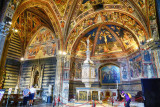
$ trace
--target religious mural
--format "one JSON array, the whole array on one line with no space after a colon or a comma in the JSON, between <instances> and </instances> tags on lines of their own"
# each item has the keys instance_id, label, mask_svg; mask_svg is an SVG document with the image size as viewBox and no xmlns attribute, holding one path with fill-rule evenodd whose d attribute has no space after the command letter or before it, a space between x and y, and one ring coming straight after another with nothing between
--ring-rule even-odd
<instances>
[{"instance_id":1,"label":"religious mural","mask_svg":"<svg viewBox=\"0 0 160 107\"><path fill-rule=\"evenodd\" d=\"M138 47L138 46L135 39L133 34L130 32L121 27L113 25L108 25L107 26L111 28L109 29L112 29L115 33L121 40L126 50L127 49L128 49L132 47Z\"/></svg>"},{"instance_id":2,"label":"religious mural","mask_svg":"<svg viewBox=\"0 0 160 107\"><path fill-rule=\"evenodd\" d=\"M117 82L117 80L119 84L121 79L120 78L120 71L118 66L112 65L107 65L103 67L100 69L100 75L101 83L102 85L109 84L116 84Z\"/></svg>"},{"instance_id":3,"label":"religious mural","mask_svg":"<svg viewBox=\"0 0 160 107\"><path fill-rule=\"evenodd\" d=\"M138 48L138 45L135 38L133 34L123 28L119 26L113 25L107 25L106 26L102 26L99 31L98 29L97 31L98 27L95 28L86 33L82 38L81 36L80 42L77 44L76 49L76 56L81 57L86 55L86 41L88 37L90 40L90 50L94 56L99 55L106 55L108 53L123 52L122 47L124 47L126 51L127 50L131 48L136 49Z\"/></svg>"},{"instance_id":4,"label":"religious mural","mask_svg":"<svg viewBox=\"0 0 160 107\"><path fill-rule=\"evenodd\" d=\"M26 46L25 44L28 44L30 41L32 37L32 35L34 35L41 25L45 24L44 23L42 19L43 18L41 18L35 14L29 11L28 11L21 13L18 18L15 24L16 28L15 26L15 29L18 29L18 34L20 37L23 46L21 46L25 48ZM26 43L24 44L25 41ZM27 29L26 27L27 25ZM27 33L27 37L26 35Z\"/></svg>"},{"instance_id":5,"label":"religious mural","mask_svg":"<svg viewBox=\"0 0 160 107\"><path fill-rule=\"evenodd\" d=\"M149 51L145 50L143 52L144 59L143 57L144 61L142 62L150 62L151 61L151 57Z\"/></svg>"},{"instance_id":6,"label":"religious mural","mask_svg":"<svg viewBox=\"0 0 160 107\"><path fill-rule=\"evenodd\" d=\"M155 67L154 69L153 64L149 63L151 64L144 64L144 78L156 78L157 76L156 72L155 71Z\"/></svg>"},{"instance_id":7,"label":"religious mural","mask_svg":"<svg viewBox=\"0 0 160 107\"><path fill-rule=\"evenodd\" d=\"M93 45L96 33L98 28L94 28L94 29L85 34L80 40L80 41L76 49L76 56L80 56L81 55L86 56L86 52L87 48L86 50L87 44L86 40L89 38L90 42L89 47L91 52L93 48Z\"/></svg>"},{"instance_id":8,"label":"religious mural","mask_svg":"<svg viewBox=\"0 0 160 107\"><path fill-rule=\"evenodd\" d=\"M133 0L135 3L137 5L144 15L146 15L146 4L145 6L146 2L145 0Z\"/></svg>"},{"instance_id":9,"label":"religious mural","mask_svg":"<svg viewBox=\"0 0 160 107\"><path fill-rule=\"evenodd\" d=\"M63 16L65 12L67 5L67 4L69 0L54 0L55 3L58 9L61 16Z\"/></svg>"},{"instance_id":10,"label":"religious mural","mask_svg":"<svg viewBox=\"0 0 160 107\"><path fill-rule=\"evenodd\" d=\"M99 33L96 47L95 54L96 55L108 53L113 52L122 51L120 43L119 43L113 35L114 34L112 34L104 27L102 27L101 31Z\"/></svg>"},{"instance_id":11,"label":"religious mural","mask_svg":"<svg viewBox=\"0 0 160 107\"><path fill-rule=\"evenodd\" d=\"M157 24L156 15L156 11L155 0L147 0L148 4L148 17L150 21L151 30L152 34L152 37L156 38L158 35L157 31L158 33Z\"/></svg>"},{"instance_id":12,"label":"religious mural","mask_svg":"<svg viewBox=\"0 0 160 107\"><path fill-rule=\"evenodd\" d=\"M142 25L130 15L119 12L109 11L103 11L101 12L87 17L72 30L72 32L71 32L69 37L70 37L69 41L67 42L68 46L67 44L67 50L70 50L75 41L78 37L78 35L82 33L86 28L94 24L100 23L103 22L115 22L121 25L121 24L126 26L128 29L132 30L133 33L137 35L135 35L139 40L140 44L144 42L145 41L146 41L145 33L146 33L144 29L140 26ZM122 35L122 39L126 39L130 38L130 42L131 41L135 40L130 36L133 35L126 30L122 30L122 31L124 35L123 37ZM125 42L123 44L127 45L127 41L123 41ZM125 36L126 35L127 35L128 33L129 37ZM135 42L134 43L135 45Z\"/></svg>"},{"instance_id":13,"label":"religious mural","mask_svg":"<svg viewBox=\"0 0 160 107\"><path fill-rule=\"evenodd\" d=\"M131 81L133 79L137 79L142 78L142 73L143 75L142 68L142 58L141 54L138 54L133 57L129 59L129 65L130 69Z\"/></svg>"},{"instance_id":14,"label":"religious mural","mask_svg":"<svg viewBox=\"0 0 160 107\"><path fill-rule=\"evenodd\" d=\"M12 9L14 11L15 11L21 0L10 0L9 6L8 7Z\"/></svg>"},{"instance_id":15,"label":"religious mural","mask_svg":"<svg viewBox=\"0 0 160 107\"><path fill-rule=\"evenodd\" d=\"M42 28L39 30L38 30L33 39L30 43L26 50L26 58L29 59L34 59L48 57L54 56L56 53L56 44L55 42L53 33L47 28L44 27Z\"/></svg>"},{"instance_id":16,"label":"religious mural","mask_svg":"<svg viewBox=\"0 0 160 107\"><path fill-rule=\"evenodd\" d=\"M84 101L88 100L87 99L87 91L79 91L79 100Z\"/></svg>"},{"instance_id":17,"label":"religious mural","mask_svg":"<svg viewBox=\"0 0 160 107\"><path fill-rule=\"evenodd\" d=\"M77 61L77 63L75 65L75 79L81 79L82 75L82 63Z\"/></svg>"},{"instance_id":18,"label":"religious mural","mask_svg":"<svg viewBox=\"0 0 160 107\"><path fill-rule=\"evenodd\" d=\"M128 71L127 62L121 62L121 72L122 80L124 81L128 81L129 80Z\"/></svg>"},{"instance_id":19,"label":"religious mural","mask_svg":"<svg viewBox=\"0 0 160 107\"><path fill-rule=\"evenodd\" d=\"M157 76L157 71L154 63L152 62L155 62L153 56L151 55L155 55L150 51L152 50L144 50L143 53L143 67L144 75L143 73L144 78L156 78Z\"/></svg>"}]
</instances>

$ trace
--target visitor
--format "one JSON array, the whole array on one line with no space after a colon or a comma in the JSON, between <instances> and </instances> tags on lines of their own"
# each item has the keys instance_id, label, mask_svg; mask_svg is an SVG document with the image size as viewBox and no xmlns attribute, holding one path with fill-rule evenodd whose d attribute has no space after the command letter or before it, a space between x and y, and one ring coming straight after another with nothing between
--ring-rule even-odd
<instances>
[{"instance_id":1,"label":"visitor","mask_svg":"<svg viewBox=\"0 0 160 107\"><path fill-rule=\"evenodd\" d=\"M128 94L124 93L124 91L122 91L121 95L124 99L125 97L125 107L130 107L131 98L130 98Z\"/></svg>"},{"instance_id":2,"label":"visitor","mask_svg":"<svg viewBox=\"0 0 160 107\"><path fill-rule=\"evenodd\" d=\"M36 93L36 89L32 86L30 89L29 99L30 101L29 100L29 105L32 106L33 105L33 101Z\"/></svg>"},{"instance_id":3,"label":"visitor","mask_svg":"<svg viewBox=\"0 0 160 107\"><path fill-rule=\"evenodd\" d=\"M23 105L26 106L27 104L27 103L29 96L30 91L27 86L23 91Z\"/></svg>"},{"instance_id":4,"label":"visitor","mask_svg":"<svg viewBox=\"0 0 160 107\"><path fill-rule=\"evenodd\" d=\"M56 96L54 94L53 101L53 107L57 106L56 105Z\"/></svg>"},{"instance_id":5,"label":"visitor","mask_svg":"<svg viewBox=\"0 0 160 107\"><path fill-rule=\"evenodd\" d=\"M96 103L93 99L92 102L92 107L96 107Z\"/></svg>"},{"instance_id":6,"label":"visitor","mask_svg":"<svg viewBox=\"0 0 160 107\"><path fill-rule=\"evenodd\" d=\"M58 100L58 107L59 105L60 99L60 95L59 93Z\"/></svg>"}]
</instances>

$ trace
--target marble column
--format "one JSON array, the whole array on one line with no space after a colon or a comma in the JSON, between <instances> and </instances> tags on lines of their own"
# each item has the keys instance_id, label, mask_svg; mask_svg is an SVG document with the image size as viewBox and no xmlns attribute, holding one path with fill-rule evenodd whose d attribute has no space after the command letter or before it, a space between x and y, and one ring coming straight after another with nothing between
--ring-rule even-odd
<instances>
[{"instance_id":1,"label":"marble column","mask_svg":"<svg viewBox=\"0 0 160 107\"><path fill-rule=\"evenodd\" d=\"M54 96L55 94L57 99L60 93L60 97L61 95L62 87L61 86L61 80L62 66L62 57L59 55L57 55L57 63L56 70L56 74L55 78L56 76L55 81L54 94Z\"/></svg>"},{"instance_id":2,"label":"marble column","mask_svg":"<svg viewBox=\"0 0 160 107\"><path fill-rule=\"evenodd\" d=\"M5 72L5 66L4 68L5 64L6 58L9 45L10 41L10 36L11 34L9 32L9 28L10 26L9 25L5 25L4 21L3 23L2 21L0 24L0 75L3 75L3 72ZM3 82L4 78L3 80L3 76L0 76L0 88L2 88ZM3 58L2 56L3 54Z\"/></svg>"},{"instance_id":3,"label":"marble column","mask_svg":"<svg viewBox=\"0 0 160 107\"><path fill-rule=\"evenodd\" d=\"M70 57L71 59L70 55L65 55L67 56L63 56L63 63L62 61L63 65L63 70L62 68L63 74L62 73L63 77L62 75L63 80L62 78L63 81L62 84L63 82L62 87L63 87L62 94L63 100L62 98L63 103L68 103L69 93L69 79L70 75L69 77L70 67Z\"/></svg>"}]
</instances>

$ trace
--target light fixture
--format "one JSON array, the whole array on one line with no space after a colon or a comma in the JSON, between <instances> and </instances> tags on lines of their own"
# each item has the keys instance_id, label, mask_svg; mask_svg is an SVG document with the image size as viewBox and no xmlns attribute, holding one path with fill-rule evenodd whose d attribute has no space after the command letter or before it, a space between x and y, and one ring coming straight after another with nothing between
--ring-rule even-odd
<instances>
[{"instance_id":1,"label":"light fixture","mask_svg":"<svg viewBox=\"0 0 160 107\"><path fill-rule=\"evenodd\" d=\"M13 31L18 32L18 30L16 29Z\"/></svg>"},{"instance_id":2,"label":"light fixture","mask_svg":"<svg viewBox=\"0 0 160 107\"><path fill-rule=\"evenodd\" d=\"M23 61L24 61L24 58L22 56L20 60Z\"/></svg>"},{"instance_id":3,"label":"light fixture","mask_svg":"<svg viewBox=\"0 0 160 107\"><path fill-rule=\"evenodd\" d=\"M66 55L68 53L64 52L63 51L63 55Z\"/></svg>"},{"instance_id":4,"label":"light fixture","mask_svg":"<svg viewBox=\"0 0 160 107\"><path fill-rule=\"evenodd\" d=\"M62 53L62 51L59 51L60 56Z\"/></svg>"},{"instance_id":5,"label":"light fixture","mask_svg":"<svg viewBox=\"0 0 160 107\"><path fill-rule=\"evenodd\" d=\"M7 22L11 25L13 23L11 22Z\"/></svg>"}]
</instances>

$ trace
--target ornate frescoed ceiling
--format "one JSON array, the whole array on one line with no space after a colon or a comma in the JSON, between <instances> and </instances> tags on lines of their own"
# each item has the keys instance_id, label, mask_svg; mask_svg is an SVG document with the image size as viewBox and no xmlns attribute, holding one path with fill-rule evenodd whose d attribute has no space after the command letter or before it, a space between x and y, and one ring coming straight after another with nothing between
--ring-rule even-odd
<instances>
[{"instance_id":1,"label":"ornate frescoed ceiling","mask_svg":"<svg viewBox=\"0 0 160 107\"><path fill-rule=\"evenodd\" d=\"M46 26L54 32L57 39L59 39L60 49L66 50L68 54L73 54L77 56L77 57L81 57L85 56L86 44L86 39L89 38L91 45L90 43L91 56L95 58L96 56L109 57L123 57L128 55L134 52L149 39L152 37L152 32L150 32L150 25L149 18L155 17L151 14L154 9L152 8L147 9L147 6L153 3L142 0L45 0L47 1L39 0L34 1L30 0L26 0L21 2L17 9L13 18L14 24L13 26L17 29L19 29L19 35L24 46L23 45L24 49L30 41L35 32L42 26Z\"/></svg>"},{"instance_id":2,"label":"ornate frescoed ceiling","mask_svg":"<svg viewBox=\"0 0 160 107\"><path fill-rule=\"evenodd\" d=\"M38 29L42 26L49 26L47 27L52 28L50 24L50 21L45 19L50 19L46 16L45 16L43 11L35 7L33 8L31 8L26 10L22 13L19 16L15 24L15 29L18 29L18 35L20 36L21 42L23 46L21 46L25 49L27 45L30 41L35 32L37 32ZM37 13L38 11L38 15Z\"/></svg>"},{"instance_id":3,"label":"ornate frescoed ceiling","mask_svg":"<svg viewBox=\"0 0 160 107\"><path fill-rule=\"evenodd\" d=\"M81 58L85 56L86 46L86 40L89 39L90 41L90 45L91 57L97 58L109 56L114 57L124 57L128 54L127 53L129 54L138 50L139 46L139 44L134 35L128 30L120 26L114 25L104 25L99 27L93 28L93 29L89 31L80 38L79 39L74 47L73 52L76 56Z\"/></svg>"},{"instance_id":4,"label":"ornate frescoed ceiling","mask_svg":"<svg viewBox=\"0 0 160 107\"><path fill-rule=\"evenodd\" d=\"M58 9L61 16L65 16L64 15L68 2L70 1L68 0L54 0L54 2L56 5Z\"/></svg>"}]
</instances>

